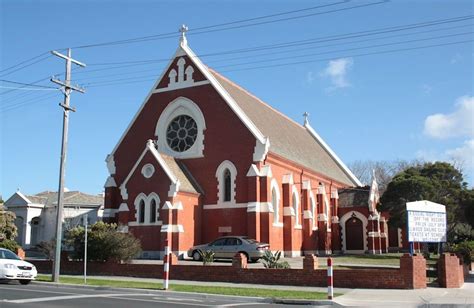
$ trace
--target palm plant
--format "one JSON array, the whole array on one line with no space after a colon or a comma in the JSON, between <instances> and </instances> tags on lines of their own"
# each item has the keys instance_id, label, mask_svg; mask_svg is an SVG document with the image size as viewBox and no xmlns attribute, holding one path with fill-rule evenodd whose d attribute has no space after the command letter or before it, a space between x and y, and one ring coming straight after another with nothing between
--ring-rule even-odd
<instances>
[{"instance_id":1,"label":"palm plant","mask_svg":"<svg viewBox=\"0 0 474 308\"><path fill-rule=\"evenodd\" d=\"M291 268L287 261L279 261L279 260L281 256L281 251L277 251L274 255L271 251L267 250L262 258L262 262L265 268L287 269Z\"/></svg>"},{"instance_id":2,"label":"palm plant","mask_svg":"<svg viewBox=\"0 0 474 308\"><path fill-rule=\"evenodd\" d=\"M199 250L199 252L202 258L203 264L205 266L209 264L213 263L214 259L214 257L215 253L211 250L207 250L205 251Z\"/></svg>"}]
</instances>

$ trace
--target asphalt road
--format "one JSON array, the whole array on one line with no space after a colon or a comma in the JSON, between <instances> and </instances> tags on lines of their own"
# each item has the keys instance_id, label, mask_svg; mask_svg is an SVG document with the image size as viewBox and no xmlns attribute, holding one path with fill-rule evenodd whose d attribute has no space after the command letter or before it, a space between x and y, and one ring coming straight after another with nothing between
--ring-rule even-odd
<instances>
[{"instance_id":1,"label":"asphalt road","mask_svg":"<svg viewBox=\"0 0 474 308\"><path fill-rule=\"evenodd\" d=\"M99 287L95 288L86 288L78 286L63 286L35 283L26 286L13 282L0 282L0 308L21 307L98 307L105 308L110 307L114 308L129 307L235 307L289 307L297 305L291 305L273 304L262 302L262 299L210 295L174 292L131 289L115 289Z\"/></svg>"}]
</instances>

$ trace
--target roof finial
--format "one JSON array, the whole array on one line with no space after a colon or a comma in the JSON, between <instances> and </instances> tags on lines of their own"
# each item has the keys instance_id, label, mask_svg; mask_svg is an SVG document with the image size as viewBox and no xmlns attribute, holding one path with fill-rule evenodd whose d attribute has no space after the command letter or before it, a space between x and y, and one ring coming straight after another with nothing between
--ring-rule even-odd
<instances>
[{"instance_id":1,"label":"roof finial","mask_svg":"<svg viewBox=\"0 0 474 308\"><path fill-rule=\"evenodd\" d=\"M184 24L180 27L179 31L181 34L180 42L184 44L187 44L187 40L185 34L188 30L188 27Z\"/></svg>"},{"instance_id":2,"label":"roof finial","mask_svg":"<svg viewBox=\"0 0 474 308\"><path fill-rule=\"evenodd\" d=\"M310 114L308 112L304 112L303 117L304 115L304 123L305 127L307 125L309 125L309 121L308 118Z\"/></svg>"}]
</instances>

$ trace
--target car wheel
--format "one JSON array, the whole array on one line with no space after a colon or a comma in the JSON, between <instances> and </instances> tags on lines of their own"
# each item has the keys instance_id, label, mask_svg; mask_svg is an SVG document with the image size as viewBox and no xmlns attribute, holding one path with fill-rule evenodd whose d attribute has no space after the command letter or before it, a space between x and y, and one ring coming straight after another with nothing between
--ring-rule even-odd
<instances>
[{"instance_id":1,"label":"car wheel","mask_svg":"<svg viewBox=\"0 0 474 308\"><path fill-rule=\"evenodd\" d=\"M200 255L199 251L194 251L192 255L194 261L200 261L201 259L201 253Z\"/></svg>"},{"instance_id":2,"label":"car wheel","mask_svg":"<svg viewBox=\"0 0 474 308\"><path fill-rule=\"evenodd\" d=\"M254 263L258 262L259 258L254 258L250 259L251 264L252 263Z\"/></svg>"},{"instance_id":3,"label":"car wheel","mask_svg":"<svg viewBox=\"0 0 474 308\"><path fill-rule=\"evenodd\" d=\"M29 284L31 281L32 280L28 280L23 279L19 280L20 284L25 285Z\"/></svg>"}]
</instances>

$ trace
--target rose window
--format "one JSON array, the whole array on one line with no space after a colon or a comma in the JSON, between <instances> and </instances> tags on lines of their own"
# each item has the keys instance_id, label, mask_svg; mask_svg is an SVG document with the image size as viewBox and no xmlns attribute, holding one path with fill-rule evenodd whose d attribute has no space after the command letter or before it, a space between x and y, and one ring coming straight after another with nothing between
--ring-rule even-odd
<instances>
[{"instance_id":1,"label":"rose window","mask_svg":"<svg viewBox=\"0 0 474 308\"><path fill-rule=\"evenodd\" d=\"M192 147L196 140L198 131L196 122L190 116L184 115L180 115L172 120L169 125L167 129L166 136L169 147L173 150L177 152L183 152L187 150Z\"/></svg>"}]
</instances>

